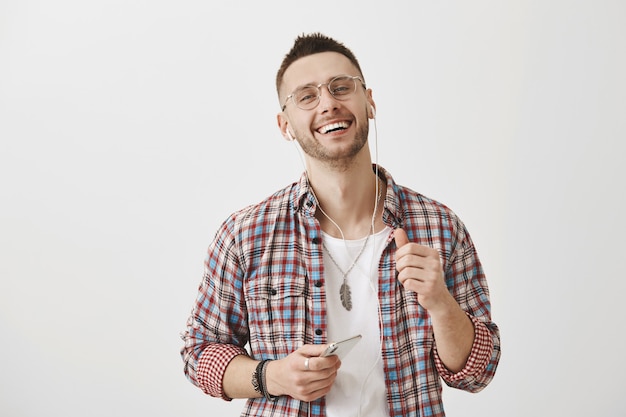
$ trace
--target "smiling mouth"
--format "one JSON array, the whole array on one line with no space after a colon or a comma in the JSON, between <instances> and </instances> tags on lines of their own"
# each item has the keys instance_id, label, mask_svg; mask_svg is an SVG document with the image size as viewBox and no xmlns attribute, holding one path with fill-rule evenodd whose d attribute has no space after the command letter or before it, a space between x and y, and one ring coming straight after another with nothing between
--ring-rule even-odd
<instances>
[{"instance_id":1,"label":"smiling mouth","mask_svg":"<svg viewBox=\"0 0 626 417\"><path fill-rule=\"evenodd\" d=\"M348 122L336 122L338 123L334 123L326 125L317 130L319 131L318 132L322 134L326 134L347 129L350 125Z\"/></svg>"}]
</instances>

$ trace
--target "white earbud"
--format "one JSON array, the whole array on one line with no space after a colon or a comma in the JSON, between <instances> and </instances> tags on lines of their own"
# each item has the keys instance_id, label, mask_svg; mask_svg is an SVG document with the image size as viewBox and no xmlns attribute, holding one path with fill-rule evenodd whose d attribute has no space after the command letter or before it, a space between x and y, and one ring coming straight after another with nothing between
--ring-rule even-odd
<instances>
[{"instance_id":1,"label":"white earbud","mask_svg":"<svg viewBox=\"0 0 626 417\"><path fill-rule=\"evenodd\" d=\"M293 141L295 140L291 133L289 129L286 129L286 133L289 139L289 141Z\"/></svg>"},{"instance_id":2,"label":"white earbud","mask_svg":"<svg viewBox=\"0 0 626 417\"><path fill-rule=\"evenodd\" d=\"M372 115L372 119L374 119L376 116L376 112L374 107L372 106L370 106L371 111Z\"/></svg>"}]
</instances>

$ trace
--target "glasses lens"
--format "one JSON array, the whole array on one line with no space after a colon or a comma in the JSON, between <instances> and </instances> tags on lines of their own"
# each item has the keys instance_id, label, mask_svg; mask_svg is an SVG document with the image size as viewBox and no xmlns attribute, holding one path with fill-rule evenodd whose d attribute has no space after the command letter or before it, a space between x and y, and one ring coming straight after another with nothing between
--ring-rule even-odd
<instances>
[{"instance_id":1,"label":"glasses lens","mask_svg":"<svg viewBox=\"0 0 626 417\"><path fill-rule=\"evenodd\" d=\"M291 97L298 108L305 110L314 109L319 101L320 90L318 89L324 84L320 84L320 87L312 85L303 86L295 91L291 96ZM328 88L331 94L338 100L345 100L356 91L356 82L354 78L350 76L338 76L330 81Z\"/></svg>"},{"instance_id":2,"label":"glasses lens","mask_svg":"<svg viewBox=\"0 0 626 417\"><path fill-rule=\"evenodd\" d=\"M356 84L353 78L348 76L341 76L331 80L328 86L329 90L334 97L340 100L346 98L354 93Z\"/></svg>"},{"instance_id":3,"label":"glasses lens","mask_svg":"<svg viewBox=\"0 0 626 417\"><path fill-rule=\"evenodd\" d=\"M315 107L318 97L319 91L317 87L313 86L305 86L295 91L293 95L293 99L297 106L302 109L310 109Z\"/></svg>"}]
</instances>

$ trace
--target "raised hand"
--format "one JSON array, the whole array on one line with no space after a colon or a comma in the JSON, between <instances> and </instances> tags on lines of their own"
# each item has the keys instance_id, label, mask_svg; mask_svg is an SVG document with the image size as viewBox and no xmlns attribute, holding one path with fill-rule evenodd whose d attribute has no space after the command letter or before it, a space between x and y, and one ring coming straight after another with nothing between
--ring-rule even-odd
<instances>
[{"instance_id":1,"label":"raised hand","mask_svg":"<svg viewBox=\"0 0 626 417\"><path fill-rule=\"evenodd\" d=\"M398 272L398 278L405 288L418 294L418 301L423 308L430 310L445 309L453 299L445 284L443 269L441 263L439 253L436 249L410 242L406 233L402 228L398 228L393 232L397 248L396 253L396 268Z\"/></svg>"}]
</instances>

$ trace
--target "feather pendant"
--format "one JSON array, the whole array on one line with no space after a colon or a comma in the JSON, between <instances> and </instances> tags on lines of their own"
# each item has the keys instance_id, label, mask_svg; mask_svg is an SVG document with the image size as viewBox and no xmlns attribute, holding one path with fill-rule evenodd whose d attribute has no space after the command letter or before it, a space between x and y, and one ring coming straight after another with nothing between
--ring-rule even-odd
<instances>
[{"instance_id":1,"label":"feather pendant","mask_svg":"<svg viewBox=\"0 0 626 417\"><path fill-rule=\"evenodd\" d=\"M340 296L343 307L347 310L350 311L352 308L351 293L349 285L344 281L340 288Z\"/></svg>"}]
</instances>

